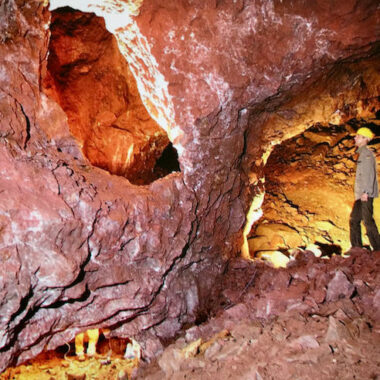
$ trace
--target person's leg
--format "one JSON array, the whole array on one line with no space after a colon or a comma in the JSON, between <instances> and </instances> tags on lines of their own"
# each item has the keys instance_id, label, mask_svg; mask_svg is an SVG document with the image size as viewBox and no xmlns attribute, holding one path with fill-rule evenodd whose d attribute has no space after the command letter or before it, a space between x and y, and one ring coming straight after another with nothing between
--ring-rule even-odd
<instances>
[{"instance_id":1,"label":"person's leg","mask_svg":"<svg viewBox=\"0 0 380 380\"><path fill-rule=\"evenodd\" d=\"M373 217L373 198L369 198L367 202L362 202L362 215L365 227L366 227L367 235L368 237L373 250L377 251L380 250L380 239L376 223Z\"/></svg>"},{"instance_id":2,"label":"person's leg","mask_svg":"<svg viewBox=\"0 0 380 380\"><path fill-rule=\"evenodd\" d=\"M356 200L353 207L350 217L350 238L351 246L354 247L362 247L361 226L360 224L362 219L361 201L360 200Z\"/></svg>"},{"instance_id":3,"label":"person's leg","mask_svg":"<svg viewBox=\"0 0 380 380\"><path fill-rule=\"evenodd\" d=\"M96 347L99 337L99 329L91 329L87 330L88 339L89 339L87 351L87 354L90 356L94 356L96 353Z\"/></svg>"},{"instance_id":4,"label":"person's leg","mask_svg":"<svg viewBox=\"0 0 380 380\"><path fill-rule=\"evenodd\" d=\"M75 336L75 352L77 356L84 356L84 333L80 333Z\"/></svg>"}]
</instances>

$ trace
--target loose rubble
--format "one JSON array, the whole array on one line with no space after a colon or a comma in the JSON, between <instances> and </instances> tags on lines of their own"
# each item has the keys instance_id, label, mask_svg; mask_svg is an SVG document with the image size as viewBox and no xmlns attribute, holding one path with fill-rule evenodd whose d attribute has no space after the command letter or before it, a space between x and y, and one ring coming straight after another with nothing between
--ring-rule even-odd
<instances>
[{"instance_id":1,"label":"loose rubble","mask_svg":"<svg viewBox=\"0 0 380 380\"><path fill-rule=\"evenodd\" d=\"M286 269L273 269L262 263L248 264L237 260L229 269L229 281L225 291L224 308L206 323L189 328L183 336L167 348L155 364L140 368L138 377L151 380L166 379L248 379L335 379L377 379L380 372L380 310L378 305L380 297L380 252L371 253L365 250L358 250L346 258L335 256L330 260L317 259L309 252L303 253ZM249 280L248 289L243 283ZM250 281L250 274L255 280Z\"/></svg>"},{"instance_id":2,"label":"loose rubble","mask_svg":"<svg viewBox=\"0 0 380 380\"><path fill-rule=\"evenodd\" d=\"M162 379L227 379L231 378L246 379L292 379L296 378L309 379L376 379L380 371L380 253L358 249L351 252L350 256L346 258L335 256L328 260L317 258L310 252L300 252L287 268L275 269L262 262L232 261L226 273L225 290L212 311L212 315L206 322L191 327L184 331L179 338L165 348L156 361L148 363L143 351L141 360L129 361L116 356L91 358L82 363L66 358L56 365L52 362L44 363L38 361L7 370L1 379L44 379L64 379L63 375L88 376L82 378L107 379L122 379L121 372L125 374L125 378L157 380Z\"/></svg>"}]
</instances>

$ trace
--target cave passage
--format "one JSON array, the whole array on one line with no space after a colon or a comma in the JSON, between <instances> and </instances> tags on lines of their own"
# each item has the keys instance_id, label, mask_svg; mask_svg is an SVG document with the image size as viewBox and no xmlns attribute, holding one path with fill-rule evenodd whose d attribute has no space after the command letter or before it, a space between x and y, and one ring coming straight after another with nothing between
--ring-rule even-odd
<instances>
[{"instance_id":1,"label":"cave passage","mask_svg":"<svg viewBox=\"0 0 380 380\"><path fill-rule=\"evenodd\" d=\"M91 13L85 13L66 7L52 11L51 28L47 73L43 81L45 93L59 104L67 114L70 131L79 143L83 153L93 165L117 175L124 176L133 184L145 185L174 171L179 171L178 156L166 133L150 116L141 100L136 82L125 59L120 52L115 37L105 29L104 19Z\"/></svg>"},{"instance_id":2,"label":"cave passage","mask_svg":"<svg viewBox=\"0 0 380 380\"><path fill-rule=\"evenodd\" d=\"M355 149L353 136L359 127L366 126L370 128L378 135L380 131L378 116L374 121L353 119L343 125L315 125L304 132L275 146L264 168L265 180L265 197L262 207L263 217L252 226L248 242L251 256L269 260L277 255L279 260L283 259L285 266L288 260L280 254L290 257L299 249L309 249L318 256L330 257L335 254L341 255L350 248L349 233L349 218L353 202L353 191L356 163ZM374 200L374 216L378 225L380 225L380 208L379 199ZM380 140L375 138L369 145L378 157L380 150ZM363 229L363 243L369 247L368 240Z\"/></svg>"},{"instance_id":3,"label":"cave passage","mask_svg":"<svg viewBox=\"0 0 380 380\"><path fill-rule=\"evenodd\" d=\"M103 379L130 378L134 369L138 367L138 360L124 357L125 349L130 340L119 338L105 338L101 333L96 349L96 354L91 356L87 355L80 359L75 354L75 350L74 341L58 347L54 350L44 351L34 358L16 367L10 367L3 373L4 377L8 379L22 377L22 378L48 380L54 378L76 379L95 378ZM89 344L85 341L85 347Z\"/></svg>"}]
</instances>

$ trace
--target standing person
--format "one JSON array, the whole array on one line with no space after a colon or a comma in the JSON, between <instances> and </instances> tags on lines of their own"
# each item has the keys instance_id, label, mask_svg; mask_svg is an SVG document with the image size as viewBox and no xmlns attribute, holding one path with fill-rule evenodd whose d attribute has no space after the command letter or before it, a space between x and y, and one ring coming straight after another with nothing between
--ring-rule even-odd
<instances>
[{"instance_id":1,"label":"standing person","mask_svg":"<svg viewBox=\"0 0 380 380\"><path fill-rule=\"evenodd\" d=\"M350 217L350 239L352 248L357 247L362 247L361 227L360 223L363 220L371 246L375 251L380 250L380 239L377 227L373 215L373 199L379 196L378 187L376 163L376 159L373 153L367 146L368 142L375 136L369 128L360 128L355 137L355 144L359 155L357 163L356 172L354 194L355 192L355 202Z\"/></svg>"}]
</instances>

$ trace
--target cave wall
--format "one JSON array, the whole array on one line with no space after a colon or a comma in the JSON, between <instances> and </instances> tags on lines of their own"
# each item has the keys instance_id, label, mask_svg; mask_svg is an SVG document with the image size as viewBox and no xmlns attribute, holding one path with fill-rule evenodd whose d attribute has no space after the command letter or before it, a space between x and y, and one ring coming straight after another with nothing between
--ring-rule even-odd
<instances>
[{"instance_id":1,"label":"cave wall","mask_svg":"<svg viewBox=\"0 0 380 380\"><path fill-rule=\"evenodd\" d=\"M7 2L3 9L1 24L10 33L9 38L0 48L6 74L1 76L1 198L1 339L0 365L2 369L14 361L21 362L44 349L50 349L71 340L77 332L92 324L117 326L119 322L129 320L128 331L118 333L122 336L131 336L171 318L194 319L196 315L197 281L186 273L182 273L177 283L186 282L187 298L183 298L179 292L173 292L174 297L168 307L165 296L178 273L171 270L182 258L194 218L194 198L179 176L175 174L146 188L131 186L127 180L92 167L82 156L75 140L71 137L64 112L42 92L40 80L46 61L48 38L49 12L40 2L26 4ZM169 336L178 329L179 322L160 333L160 327L156 327L157 335ZM191 265L191 259L185 263Z\"/></svg>"},{"instance_id":2,"label":"cave wall","mask_svg":"<svg viewBox=\"0 0 380 380\"><path fill-rule=\"evenodd\" d=\"M45 93L58 102L66 113L71 133L76 139L84 154L93 165L105 169L111 173L125 177L134 184L147 184L158 178L154 171L156 162L170 142L166 133L150 116L140 98L136 82L125 59L121 54L114 36L106 30L103 19L91 13L83 13L66 7L52 13L47 73L43 81Z\"/></svg>"},{"instance_id":3,"label":"cave wall","mask_svg":"<svg viewBox=\"0 0 380 380\"><path fill-rule=\"evenodd\" d=\"M355 133L355 129L349 125L333 126L316 125L305 132L292 138L275 147L265 166L265 196L262 208L264 216L253 227L248 241L251 257L267 255L276 250L285 251L292 256L301 248L311 249L318 255L344 254L351 248L349 237L349 220L354 200L353 190L356 164L355 148L353 138L349 135ZM380 204L377 197L374 201L374 219L380 226ZM379 157L379 140L369 146ZM363 235L364 244L369 245L368 237ZM378 167L378 177L380 172Z\"/></svg>"},{"instance_id":4,"label":"cave wall","mask_svg":"<svg viewBox=\"0 0 380 380\"><path fill-rule=\"evenodd\" d=\"M361 61L349 60L340 63L305 85L302 89L291 96L280 106L273 106L272 112L261 112L253 117L263 120L263 129L253 131L255 141L259 140L260 144L252 145L251 155L260 156L250 174L253 183L258 185L265 194L263 205L263 217L254 225L250 235L250 246L252 255L260 251L284 250L307 246L316 242L336 247L335 253L344 252L350 248L349 235L349 217L353 202L353 185L355 173L355 151L353 137L359 126L369 126L377 133L379 120L376 115L380 107L380 65L378 49L375 48L369 56ZM370 147L378 154L378 141L374 140ZM375 199L375 217L379 206Z\"/></svg>"},{"instance_id":5,"label":"cave wall","mask_svg":"<svg viewBox=\"0 0 380 380\"><path fill-rule=\"evenodd\" d=\"M14 362L21 362L45 349L51 349L72 339L76 333L88 327L111 326L116 336L134 336L143 343L144 354L149 357L160 349L157 339L171 338L184 323L191 323L208 308L219 288L227 259L239 254L246 214L256 185L249 182L249 176L261 154L254 154L258 143L251 138L264 129L263 119L256 117L265 106L264 100L274 96L279 106L310 77L318 75L336 61L355 55L357 60L370 54L376 39L376 1L316 2L306 8L304 2L240 1L183 1L105 2L89 9L105 18L106 26L114 33L135 77L143 103L154 120L165 130L178 152L182 172L170 175L145 187L132 186L126 179L111 175L88 164L70 133L65 114L57 104L43 93L41 80L46 70L50 15L47 2L6 0L1 3L0 22L1 35L0 120L1 176L0 180L1 250L1 306L0 369ZM78 6L74 1L51 1L56 4Z\"/></svg>"},{"instance_id":6,"label":"cave wall","mask_svg":"<svg viewBox=\"0 0 380 380\"><path fill-rule=\"evenodd\" d=\"M250 124L259 123L263 128L253 130L249 135L249 139L253 141L260 140L260 144L249 144L250 148L248 154L262 159L255 162L256 168L252 171L258 173L259 167L265 165L265 162L274 146L303 132L317 123L324 125L341 125L352 119L375 119L376 111L380 108L379 91L380 82L379 67L379 49L378 44L373 44L366 57L359 60L354 57L341 61L335 65L328 67L318 75L307 78L301 89L297 89L293 92L288 93L286 98L279 103L275 97L264 103L266 110L263 106L251 114Z\"/></svg>"}]
</instances>

